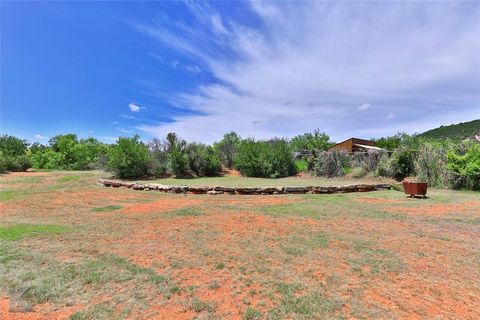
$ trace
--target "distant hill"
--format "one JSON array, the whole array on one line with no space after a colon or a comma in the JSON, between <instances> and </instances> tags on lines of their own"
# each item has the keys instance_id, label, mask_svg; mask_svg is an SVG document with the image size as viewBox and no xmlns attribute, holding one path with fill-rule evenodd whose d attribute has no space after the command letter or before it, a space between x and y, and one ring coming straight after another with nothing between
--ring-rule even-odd
<instances>
[{"instance_id":1,"label":"distant hill","mask_svg":"<svg viewBox=\"0 0 480 320\"><path fill-rule=\"evenodd\" d=\"M476 135L480 135L480 119L479 119L468 122L454 124L446 126L441 126L437 128L426 131L418 136L428 139L444 139L461 140L469 138L472 138Z\"/></svg>"}]
</instances>

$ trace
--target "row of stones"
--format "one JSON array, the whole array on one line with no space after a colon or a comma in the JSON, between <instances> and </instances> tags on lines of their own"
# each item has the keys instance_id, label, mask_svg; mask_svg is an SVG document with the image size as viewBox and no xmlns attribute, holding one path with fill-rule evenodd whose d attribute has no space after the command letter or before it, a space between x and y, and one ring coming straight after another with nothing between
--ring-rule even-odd
<instances>
[{"instance_id":1,"label":"row of stones","mask_svg":"<svg viewBox=\"0 0 480 320\"><path fill-rule=\"evenodd\" d=\"M101 186L118 188L123 187L130 188L134 190L150 190L171 193L211 194L228 194L251 195L278 194L326 194L339 193L366 192L390 189L392 185L386 184L364 184L341 186L297 186L275 187L232 187L216 186L212 187L202 186L170 186L158 184L142 184L111 180L100 179L98 182Z\"/></svg>"}]
</instances>

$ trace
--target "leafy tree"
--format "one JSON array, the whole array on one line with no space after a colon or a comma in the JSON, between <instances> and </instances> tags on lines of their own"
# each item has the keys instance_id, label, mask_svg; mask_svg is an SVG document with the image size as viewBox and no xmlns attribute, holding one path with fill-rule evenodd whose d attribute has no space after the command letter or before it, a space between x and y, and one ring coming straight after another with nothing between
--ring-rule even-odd
<instances>
[{"instance_id":1,"label":"leafy tree","mask_svg":"<svg viewBox=\"0 0 480 320\"><path fill-rule=\"evenodd\" d=\"M75 166L76 157L75 156L75 152L74 148L78 143L78 139L76 134L67 134L63 135L59 135L52 137L49 141L50 146L54 152L62 154L64 159L62 164L60 165L59 169L70 169Z\"/></svg>"},{"instance_id":2,"label":"leafy tree","mask_svg":"<svg viewBox=\"0 0 480 320\"><path fill-rule=\"evenodd\" d=\"M177 137L176 133L169 133L166 138L167 142L166 151L167 149L167 167L170 173L175 175L177 177L185 177L190 176L190 172L188 164L188 158L185 149L186 145L186 141Z\"/></svg>"},{"instance_id":3,"label":"leafy tree","mask_svg":"<svg viewBox=\"0 0 480 320\"><path fill-rule=\"evenodd\" d=\"M220 156L221 162L224 166L228 168L232 168L234 164L234 159L236 155L237 151L237 146L241 140L240 136L236 133L232 131L232 132L227 133L223 136L222 140L214 144L215 149L216 149Z\"/></svg>"},{"instance_id":4,"label":"leafy tree","mask_svg":"<svg viewBox=\"0 0 480 320\"><path fill-rule=\"evenodd\" d=\"M323 151L329 148L335 144L331 140L330 142L330 137L326 133L321 133L319 129L315 129L313 133L305 133L292 138L290 143L294 151L307 150L314 150Z\"/></svg>"},{"instance_id":5,"label":"leafy tree","mask_svg":"<svg viewBox=\"0 0 480 320\"><path fill-rule=\"evenodd\" d=\"M191 172L198 176L213 176L217 175L221 170L221 162L219 156L213 147L202 144L196 143L191 143L186 145L185 151L187 155L188 161L188 165Z\"/></svg>"},{"instance_id":6,"label":"leafy tree","mask_svg":"<svg viewBox=\"0 0 480 320\"><path fill-rule=\"evenodd\" d=\"M132 138L128 138L122 137L118 139L116 143L109 148L108 153L109 158L108 163L108 167L114 174L117 178L133 178L144 177L148 175L148 170L150 166L151 159L149 151L147 146L139 140L139 136L137 135Z\"/></svg>"},{"instance_id":7,"label":"leafy tree","mask_svg":"<svg viewBox=\"0 0 480 320\"><path fill-rule=\"evenodd\" d=\"M0 174L9 171L24 171L30 167L30 163L29 159L27 155L28 149L28 143L24 140L18 138L11 135L0 135Z\"/></svg>"}]
</instances>

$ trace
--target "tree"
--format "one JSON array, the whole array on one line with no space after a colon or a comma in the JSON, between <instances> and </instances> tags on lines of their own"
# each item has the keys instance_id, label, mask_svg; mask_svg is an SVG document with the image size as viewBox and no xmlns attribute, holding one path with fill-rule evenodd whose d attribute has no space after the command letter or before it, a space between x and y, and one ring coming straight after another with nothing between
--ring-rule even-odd
<instances>
[{"instance_id":1,"label":"tree","mask_svg":"<svg viewBox=\"0 0 480 320\"><path fill-rule=\"evenodd\" d=\"M24 140L18 138L11 135L0 135L0 173L11 171L24 171L30 167L30 163L29 159L27 155L28 149L28 143Z\"/></svg>"},{"instance_id":2,"label":"tree","mask_svg":"<svg viewBox=\"0 0 480 320\"><path fill-rule=\"evenodd\" d=\"M234 159L237 152L237 146L241 140L240 136L236 133L232 131L224 135L222 140L214 144L214 147L217 151L220 157L221 162L224 166L228 168L232 168L234 164Z\"/></svg>"},{"instance_id":3,"label":"tree","mask_svg":"<svg viewBox=\"0 0 480 320\"><path fill-rule=\"evenodd\" d=\"M139 136L137 135L132 138L120 137L115 144L111 146L108 152L109 158L108 163L108 167L114 174L117 178L138 178L147 176L151 160L149 151L147 146L139 140Z\"/></svg>"},{"instance_id":4,"label":"tree","mask_svg":"<svg viewBox=\"0 0 480 320\"><path fill-rule=\"evenodd\" d=\"M293 151L308 150L312 150L323 151L334 145L334 143L330 141L330 137L325 133L321 133L319 129L315 129L313 133L305 133L301 135L297 135L296 137L292 138L290 143L292 147Z\"/></svg>"}]
</instances>

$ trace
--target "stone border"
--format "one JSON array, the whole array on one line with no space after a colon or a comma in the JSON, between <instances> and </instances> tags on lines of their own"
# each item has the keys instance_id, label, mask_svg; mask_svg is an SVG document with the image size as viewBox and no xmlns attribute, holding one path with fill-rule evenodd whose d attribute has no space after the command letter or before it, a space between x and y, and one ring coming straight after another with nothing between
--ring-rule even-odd
<instances>
[{"instance_id":1,"label":"stone border","mask_svg":"<svg viewBox=\"0 0 480 320\"><path fill-rule=\"evenodd\" d=\"M387 190L393 187L389 184L365 184L338 186L297 186L275 187L232 187L216 186L212 187L202 186L170 186L158 184L142 184L113 180L99 179L98 183L103 186L116 188L123 187L129 188L134 190L157 191L177 194L181 193L198 194L208 194L215 195L220 194L243 195L260 195L283 194L328 194L341 193L364 192Z\"/></svg>"}]
</instances>

